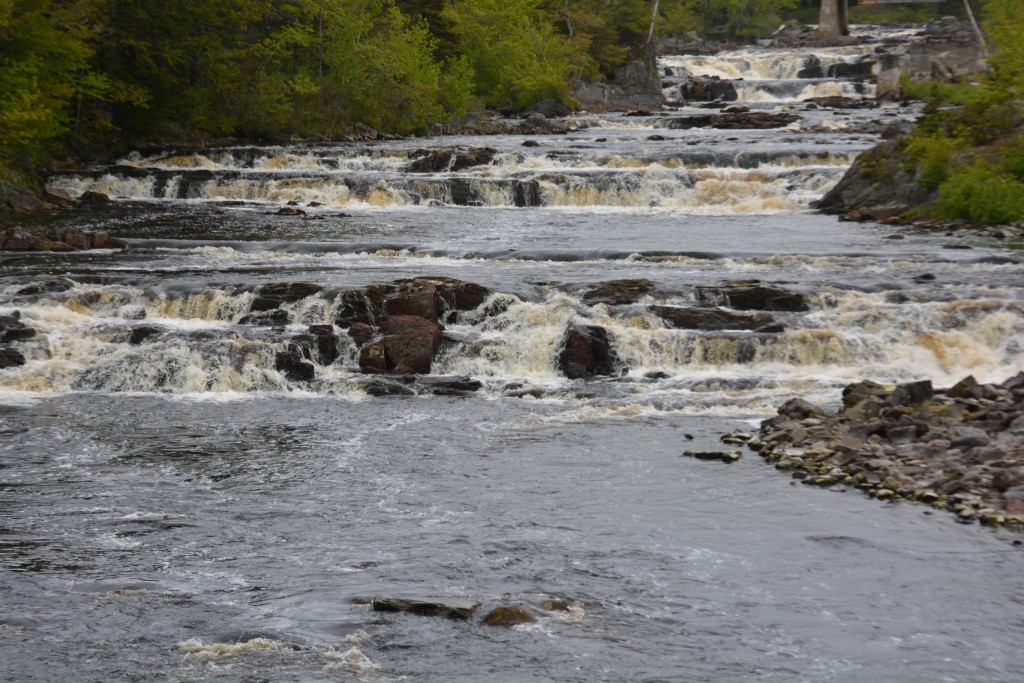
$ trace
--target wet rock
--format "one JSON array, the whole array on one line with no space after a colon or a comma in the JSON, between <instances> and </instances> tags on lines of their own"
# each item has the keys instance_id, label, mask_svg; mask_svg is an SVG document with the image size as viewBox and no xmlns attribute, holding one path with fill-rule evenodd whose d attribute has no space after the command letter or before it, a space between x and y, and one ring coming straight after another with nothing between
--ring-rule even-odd
<instances>
[{"instance_id":1,"label":"wet rock","mask_svg":"<svg viewBox=\"0 0 1024 683\"><path fill-rule=\"evenodd\" d=\"M319 293L324 290L321 285L305 282L283 282L262 286L257 288L255 297L250 306L252 312L267 311L278 308L284 304L291 304Z\"/></svg>"},{"instance_id":2,"label":"wet rock","mask_svg":"<svg viewBox=\"0 0 1024 683\"><path fill-rule=\"evenodd\" d=\"M540 190L538 182L533 180L527 181L516 181L513 187L513 198L515 206L520 207L532 207L541 206Z\"/></svg>"},{"instance_id":3,"label":"wet rock","mask_svg":"<svg viewBox=\"0 0 1024 683\"><path fill-rule=\"evenodd\" d=\"M417 380L417 384L421 386L432 394L448 396L464 396L482 389L482 383L467 376L439 376L437 377L422 377Z\"/></svg>"},{"instance_id":4,"label":"wet rock","mask_svg":"<svg viewBox=\"0 0 1024 683\"><path fill-rule=\"evenodd\" d=\"M824 412L821 408L802 399L798 398L794 398L787 401L778 408L778 414L795 419L804 419L812 417L820 417L824 416Z\"/></svg>"},{"instance_id":5,"label":"wet rock","mask_svg":"<svg viewBox=\"0 0 1024 683\"><path fill-rule=\"evenodd\" d=\"M17 227L0 231L0 249L7 251L74 251L103 248L108 249L122 249L127 246L124 241L112 237L106 232L88 232L75 228L67 228L47 226L31 226L29 227Z\"/></svg>"},{"instance_id":6,"label":"wet rock","mask_svg":"<svg viewBox=\"0 0 1024 683\"><path fill-rule=\"evenodd\" d=\"M598 304L619 305L635 303L640 297L654 290L655 285L652 281L644 279L624 279L605 282L585 292L582 296L582 300L591 305Z\"/></svg>"},{"instance_id":7,"label":"wet rock","mask_svg":"<svg viewBox=\"0 0 1024 683\"><path fill-rule=\"evenodd\" d=\"M715 461L727 463L732 463L738 461L742 455L741 451L696 451L688 450L683 453L684 456L694 458L698 460L709 461Z\"/></svg>"},{"instance_id":8,"label":"wet rock","mask_svg":"<svg viewBox=\"0 0 1024 683\"><path fill-rule=\"evenodd\" d=\"M36 336L36 331L32 328L24 324L21 320L20 310L8 315L0 315L0 343L6 343L28 339Z\"/></svg>"},{"instance_id":9,"label":"wet rock","mask_svg":"<svg viewBox=\"0 0 1024 683\"><path fill-rule=\"evenodd\" d=\"M891 501L904 500L953 511L959 521L1024 530L1024 507L1017 494L1024 491L1024 431L1011 428L1019 420L1024 427L1024 383L1009 380L1001 384L981 384L969 376L947 390L934 390L930 381L906 383L891 388L869 381L854 383L843 389L843 407L836 413L812 414L797 400L781 406L779 416L763 421L758 437L747 444L779 469L801 472L805 483L823 486L852 485L877 498Z\"/></svg>"},{"instance_id":10,"label":"wet rock","mask_svg":"<svg viewBox=\"0 0 1024 683\"><path fill-rule=\"evenodd\" d=\"M399 315L386 317L380 328L384 336L381 340L363 347L360 352L360 367L363 372L375 373L384 372L392 374L429 374L433 357L440 343L442 328L436 322L417 316Z\"/></svg>"},{"instance_id":11,"label":"wet rock","mask_svg":"<svg viewBox=\"0 0 1024 683\"><path fill-rule=\"evenodd\" d=\"M110 202L110 197L106 194L94 191L86 191L79 197L79 201L84 203L101 204Z\"/></svg>"},{"instance_id":12,"label":"wet rock","mask_svg":"<svg viewBox=\"0 0 1024 683\"><path fill-rule=\"evenodd\" d=\"M592 377L596 375L610 375L614 373L616 358L610 342L608 331L604 327L575 324L568 327L563 337L558 358L558 367L564 376L573 379Z\"/></svg>"},{"instance_id":13,"label":"wet rock","mask_svg":"<svg viewBox=\"0 0 1024 683\"><path fill-rule=\"evenodd\" d=\"M436 284L429 281L413 281L401 285L399 291L386 299L384 307L386 316L413 316L427 319L435 323L439 322L442 303L440 293Z\"/></svg>"},{"instance_id":14,"label":"wet rock","mask_svg":"<svg viewBox=\"0 0 1024 683\"><path fill-rule=\"evenodd\" d=\"M308 381L315 378L315 366L303 357L300 351L293 349L275 353L275 369L284 374L287 379L294 381Z\"/></svg>"},{"instance_id":15,"label":"wet rock","mask_svg":"<svg viewBox=\"0 0 1024 683\"><path fill-rule=\"evenodd\" d=\"M504 626L508 627L522 624L535 622L536 618L525 609L520 607L512 606L500 606L492 610L483 618L482 623L486 625L495 626Z\"/></svg>"},{"instance_id":16,"label":"wet rock","mask_svg":"<svg viewBox=\"0 0 1024 683\"><path fill-rule=\"evenodd\" d=\"M410 376L378 376L373 378L362 381L358 384L368 395L375 396L411 396L416 394L415 390L411 385L414 378Z\"/></svg>"},{"instance_id":17,"label":"wet rock","mask_svg":"<svg viewBox=\"0 0 1024 683\"><path fill-rule=\"evenodd\" d=\"M274 214L280 216L305 216L308 214L303 210L293 206L286 206L281 208Z\"/></svg>"},{"instance_id":18,"label":"wet rock","mask_svg":"<svg viewBox=\"0 0 1024 683\"><path fill-rule=\"evenodd\" d=\"M657 127L673 129L709 128L734 130L745 129L768 129L784 127L800 119L799 115L788 113L774 113L755 111L757 112L739 112L695 115L660 119L657 123Z\"/></svg>"},{"instance_id":19,"label":"wet rock","mask_svg":"<svg viewBox=\"0 0 1024 683\"><path fill-rule=\"evenodd\" d=\"M7 347L0 347L0 369L23 366L26 362L26 360L23 354L18 350Z\"/></svg>"},{"instance_id":20,"label":"wet rock","mask_svg":"<svg viewBox=\"0 0 1024 683\"><path fill-rule=\"evenodd\" d=\"M543 601L540 606L544 611L553 612L570 612L571 608L565 601L554 598L551 598Z\"/></svg>"},{"instance_id":21,"label":"wet rock","mask_svg":"<svg viewBox=\"0 0 1024 683\"><path fill-rule=\"evenodd\" d=\"M705 303L716 303L723 300L726 306L737 310L753 310L791 312L809 311L810 307L805 297L801 294L777 287L768 286L753 282L731 283L724 287L697 288L698 297Z\"/></svg>"},{"instance_id":22,"label":"wet rock","mask_svg":"<svg viewBox=\"0 0 1024 683\"><path fill-rule=\"evenodd\" d=\"M251 313L244 316L239 320L239 324L245 325L264 326L271 326L276 327L286 325L290 323L290 317L288 313L281 309L273 309Z\"/></svg>"},{"instance_id":23,"label":"wet rock","mask_svg":"<svg viewBox=\"0 0 1024 683\"><path fill-rule=\"evenodd\" d=\"M161 325L143 324L132 328L128 340L130 345L138 345L156 336L163 334L167 330Z\"/></svg>"},{"instance_id":24,"label":"wet rock","mask_svg":"<svg viewBox=\"0 0 1024 683\"><path fill-rule=\"evenodd\" d=\"M380 597L375 596L371 603L373 610L383 612L405 612L425 616L436 616L462 620L468 620L476 610L480 607L481 603L473 600L456 598L417 596L402 596Z\"/></svg>"},{"instance_id":25,"label":"wet rock","mask_svg":"<svg viewBox=\"0 0 1024 683\"><path fill-rule=\"evenodd\" d=\"M351 290L343 292L338 296L336 309L333 321L335 325L344 328L349 328L358 323L374 326L383 317L384 303L388 293L388 287L381 285L374 285L362 290Z\"/></svg>"},{"instance_id":26,"label":"wet rock","mask_svg":"<svg viewBox=\"0 0 1024 683\"><path fill-rule=\"evenodd\" d=\"M743 330L770 333L782 332L784 328L768 313L758 313L751 315L742 314L711 308L667 306L651 306L650 310L671 326L680 329L692 329L710 331Z\"/></svg>"},{"instance_id":27,"label":"wet rock","mask_svg":"<svg viewBox=\"0 0 1024 683\"><path fill-rule=\"evenodd\" d=\"M455 172L473 167L492 163L497 150L487 147L463 149L443 149L426 152L424 156L416 159L409 164L408 171L422 173Z\"/></svg>"},{"instance_id":28,"label":"wet rock","mask_svg":"<svg viewBox=\"0 0 1024 683\"><path fill-rule=\"evenodd\" d=\"M934 393L932 384L930 380L901 384L896 387L892 394L891 401L891 405L896 407L903 406L917 406L931 399Z\"/></svg>"},{"instance_id":29,"label":"wet rock","mask_svg":"<svg viewBox=\"0 0 1024 683\"><path fill-rule=\"evenodd\" d=\"M68 206L73 205L75 201L66 191L50 186L46 186L43 190L43 201L60 206Z\"/></svg>"},{"instance_id":30,"label":"wet rock","mask_svg":"<svg viewBox=\"0 0 1024 683\"><path fill-rule=\"evenodd\" d=\"M354 323L348 328L348 333L358 347L363 347L374 335L374 329L369 325L365 323Z\"/></svg>"}]
</instances>

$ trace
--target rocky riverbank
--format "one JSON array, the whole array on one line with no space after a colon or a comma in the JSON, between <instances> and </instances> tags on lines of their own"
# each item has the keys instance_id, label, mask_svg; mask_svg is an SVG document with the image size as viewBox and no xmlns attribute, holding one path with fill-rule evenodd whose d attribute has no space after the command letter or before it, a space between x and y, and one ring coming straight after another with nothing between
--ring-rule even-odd
<instances>
[{"instance_id":1,"label":"rocky riverbank","mask_svg":"<svg viewBox=\"0 0 1024 683\"><path fill-rule=\"evenodd\" d=\"M801 399L793 399L780 406L777 416L763 422L757 435L731 434L721 439L728 443L744 442L780 470L809 485L855 487L878 499L912 501L954 513L961 522L1005 527L1024 532L1024 372L998 384L980 384L971 376L947 389L935 389L929 380L887 387L867 380L845 387L841 407L834 414Z\"/></svg>"},{"instance_id":2,"label":"rocky riverbank","mask_svg":"<svg viewBox=\"0 0 1024 683\"><path fill-rule=\"evenodd\" d=\"M123 240L111 236L107 231L91 232L75 228L59 228L43 226L27 226L0 230L0 251L29 252L41 251L54 252L65 252L95 249L122 249L127 246Z\"/></svg>"}]
</instances>

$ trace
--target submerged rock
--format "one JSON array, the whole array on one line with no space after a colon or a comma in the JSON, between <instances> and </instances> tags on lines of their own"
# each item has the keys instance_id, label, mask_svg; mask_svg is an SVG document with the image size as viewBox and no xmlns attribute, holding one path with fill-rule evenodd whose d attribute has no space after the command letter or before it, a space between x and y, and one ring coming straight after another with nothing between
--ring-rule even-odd
<instances>
[{"instance_id":1,"label":"submerged rock","mask_svg":"<svg viewBox=\"0 0 1024 683\"><path fill-rule=\"evenodd\" d=\"M481 603L475 600L443 597L413 596L399 596L381 597L375 596L371 602L373 610L383 612L405 612L425 616L439 616L453 619L468 620L476 610L480 607Z\"/></svg>"},{"instance_id":2,"label":"submerged rock","mask_svg":"<svg viewBox=\"0 0 1024 683\"><path fill-rule=\"evenodd\" d=\"M26 362L26 360L23 354L18 350L7 347L0 347L0 369L23 366Z\"/></svg>"},{"instance_id":3,"label":"submerged rock","mask_svg":"<svg viewBox=\"0 0 1024 683\"><path fill-rule=\"evenodd\" d=\"M483 618L482 623L486 625L495 626L513 626L526 623L533 623L537 619L525 609L521 607L511 606L500 606L492 610Z\"/></svg>"}]
</instances>

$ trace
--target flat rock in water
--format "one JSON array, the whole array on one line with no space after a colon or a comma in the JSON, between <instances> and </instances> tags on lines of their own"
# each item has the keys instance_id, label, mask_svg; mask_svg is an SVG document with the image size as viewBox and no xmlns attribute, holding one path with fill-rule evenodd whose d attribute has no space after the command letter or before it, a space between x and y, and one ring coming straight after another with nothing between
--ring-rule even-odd
<instances>
[{"instance_id":1,"label":"flat rock in water","mask_svg":"<svg viewBox=\"0 0 1024 683\"><path fill-rule=\"evenodd\" d=\"M500 606L490 611L484 618L482 623L493 626L513 626L526 623L533 623L537 619L525 609L520 607L512 606Z\"/></svg>"},{"instance_id":2,"label":"flat rock in water","mask_svg":"<svg viewBox=\"0 0 1024 683\"><path fill-rule=\"evenodd\" d=\"M407 612L424 616L439 616L454 619L468 620L482 603L469 599L441 597L413 596L387 596L383 597L374 597L370 604L375 611L390 612Z\"/></svg>"},{"instance_id":3,"label":"flat rock in water","mask_svg":"<svg viewBox=\"0 0 1024 683\"><path fill-rule=\"evenodd\" d=\"M706 452L687 450L682 454L687 457L692 457L699 460L712 461L716 461L728 463L733 463L740 459L742 455L740 451L712 451Z\"/></svg>"}]
</instances>

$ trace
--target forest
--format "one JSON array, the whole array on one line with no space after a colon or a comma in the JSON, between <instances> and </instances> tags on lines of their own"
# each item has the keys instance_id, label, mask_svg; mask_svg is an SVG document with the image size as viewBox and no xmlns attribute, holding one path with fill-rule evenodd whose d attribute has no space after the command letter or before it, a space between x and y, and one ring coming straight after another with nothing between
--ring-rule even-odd
<instances>
[{"instance_id":1,"label":"forest","mask_svg":"<svg viewBox=\"0 0 1024 683\"><path fill-rule=\"evenodd\" d=\"M190 0L0 0L0 182L28 185L53 158L97 159L134 147L162 142L231 137L256 139L337 137L360 125L400 134L420 133L436 122L486 108L517 113L540 101L555 100L570 108L573 82L610 80L625 63L638 59L651 66L658 36L694 34L728 40L746 40L770 34L785 19L816 20L817 0L223 0L213 3ZM947 10L954 2L921 10L897 5L900 18ZM988 4L1013 9L1020 0L990 0ZM1014 73L1012 60L998 73Z\"/></svg>"}]
</instances>

